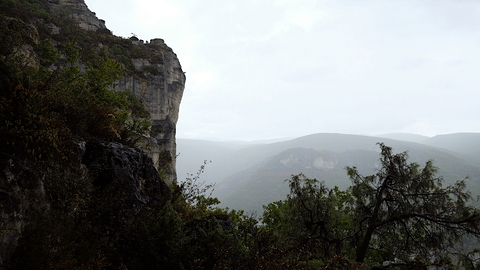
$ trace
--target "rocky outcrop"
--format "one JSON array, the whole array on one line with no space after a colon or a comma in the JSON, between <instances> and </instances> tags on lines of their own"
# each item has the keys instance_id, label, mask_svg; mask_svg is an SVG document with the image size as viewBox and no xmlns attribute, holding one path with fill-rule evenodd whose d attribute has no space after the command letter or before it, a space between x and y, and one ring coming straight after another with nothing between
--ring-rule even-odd
<instances>
[{"instance_id":1,"label":"rocky outcrop","mask_svg":"<svg viewBox=\"0 0 480 270\"><path fill-rule=\"evenodd\" d=\"M175 159L176 153L176 125L178 118L180 104L185 86L185 75L181 67L179 60L173 51L160 39L155 39L143 44L139 46L148 46L156 56L154 60L146 58L131 59L136 72L144 76L132 75L126 74L122 80L115 82L113 89L120 91L131 90L135 95L141 99L150 115L150 119L152 123L151 136L146 145L144 140L139 146L151 155L158 169L163 151L170 152L171 163L165 167L170 178L165 180L170 183L176 181Z\"/></svg>"},{"instance_id":2,"label":"rocky outcrop","mask_svg":"<svg viewBox=\"0 0 480 270\"><path fill-rule=\"evenodd\" d=\"M103 260L97 256L109 256L121 246L126 251L130 246L130 240L145 238L135 234L140 231L149 236L151 231L144 224L158 224L157 219L158 210L172 197L167 182L175 181L175 163L173 158L176 154L175 129L186 78L176 54L160 38L147 42L114 38L126 44L130 42L141 52L132 61L133 68L129 69L122 80L116 82L111 86L113 90L121 91L130 90L141 99L149 114L152 125L151 135L143 138L142 149L128 147L119 143L99 140L77 143L73 150L65 148L65 155L56 159L43 158L38 155L31 156L0 151L0 269L10 262L32 261L30 267L17 267L12 269L40 269L34 264L37 258L25 259L25 256L42 256L48 254L66 263L70 260L68 256L80 250L87 253L92 250L91 258L96 258L87 269L106 269L94 264ZM20 57L26 66L37 67L39 63L34 46L39 39L36 23L42 25L40 34L45 34L45 25L52 35L62 35L62 26L32 18L30 25L17 18L7 18L7 24L16 24L10 29L26 29L18 35L25 36L29 44L19 45L2 57ZM82 28L104 36L109 34L104 22L88 9L83 0L50 0L50 8L67 10ZM159 164L168 164L161 175L157 172ZM81 45L93 48L102 48L102 43ZM60 46L61 41L53 40L52 44ZM155 220L149 223L145 219ZM61 247L67 248L60 252ZM78 244L74 249L68 249Z\"/></svg>"},{"instance_id":3,"label":"rocky outcrop","mask_svg":"<svg viewBox=\"0 0 480 270\"><path fill-rule=\"evenodd\" d=\"M9 55L0 56L4 59L12 58L14 59L23 66L31 68L38 69L40 64L37 56L34 50L34 46L36 46L40 39L39 34L37 29L34 25L26 23L19 19L10 17L6 17L4 22L8 28L17 30L16 34L26 41L26 42L22 44L14 43L15 45Z\"/></svg>"},{"instance_id":4,"label":"rocky outcrop","mask_svg":"<svg viewBox=\"0 0 480 270\"><path fill-rule=\"evenodd\" d=\"M186 79L179 60L171 48L166 45L163 39L156 38L146 42L136 39L130 39L135 46L143 46L145 51L149 51L148 55L138 58L131 59L134 70L126 73L123 79L116 82L112 85L112 89L119 91L130 90L141 99L150 115L152 126L151 138L145 138L138 146L145 150L153 159L157 169L165 170L167 177L166 181L170 183L176 181L175 159L176 153L176 147L175 136L180 104L185 86ZM51 8L63 8L69 10L72 16L84 30L95 31L106 29L105 22L97 18L94 12L90 11L83 0L50 0ZM166 165L160 162L166 151L170 156L170 163Z\"/></svg>"},{"instance_id":5,"label":"rocky outcrop","mask_svg":"<svg viewBox=\"0 0 480 270\"><path fill-rule=\"evenodd\" d=\"M151 158L139 149L130 148L116 142L94 141L86 144L85 153L82 160L89 170L93 186L97 187L115 184L119 185L119 188L126 190L132 200L147 204L151 199L158 200L165 196L170 196L170 190L168 186L160 177L155 167Z\"/></svg>"}]
</instances>

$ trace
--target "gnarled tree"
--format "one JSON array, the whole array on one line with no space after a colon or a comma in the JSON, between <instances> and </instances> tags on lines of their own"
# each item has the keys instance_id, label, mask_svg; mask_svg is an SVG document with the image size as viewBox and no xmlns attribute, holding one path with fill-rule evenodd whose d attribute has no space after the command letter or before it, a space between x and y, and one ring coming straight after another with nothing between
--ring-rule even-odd
<instances>
[{"instance_id":1,"label":"gnarled tree","mask_svg":"<svg viewBox=\"0 0 480 270\"><path fill-rule=\"evenodd\" d=\"M480 212L470 204L471 197L463 180L448 186L441 186L444 182L442 178L436 176L437 170L429 160L423 167L416 163L407 162L408 157L406 153L393 154L392 149L380 143L381 152L379 169L374 175L362 176L355 167L347 167L347 172L352 181L352 186L345 191L325 187L323 183L315 179L310 179L301 174L293 177L289 180L290 192L286 200L275 202L266 206L262 221L265 229L278 241L276 253L304 266L318 263L326 269L338 269L329 265L339 259L346 270L365 264L369 266L384 266L390 269L402 269L413 266L442 265L453 264L449 255L457 253L457 249L467 237L480 238ZM474 258L470 256L458 258Z\"/></svg>"},{"instance_id":2,"label":"gnarled tree","mask_svg":"<svg viewBox=\"0 0 480 270\"><path fill-rule=\"evenodd\" d=\"M369 176L361 176L355 167L346 169L352 181L350 191L353 197L352 203L352 210L353 222L356 228L353 242L356 252L356 262L363 262L368 259L403 263L410 262L414 259L427 263L433 263L446 257L463 238L467 236L480 237L480 217L477 209L467 204L471 197L463 180L442 188L443 179L436 176L437 168L433 166L432 162L428 161L422 169L418 163L407 163L407 153L392 154L392 148L380 143L381 153L381 168L376 174Z\"/></svg>"}]
</instances>

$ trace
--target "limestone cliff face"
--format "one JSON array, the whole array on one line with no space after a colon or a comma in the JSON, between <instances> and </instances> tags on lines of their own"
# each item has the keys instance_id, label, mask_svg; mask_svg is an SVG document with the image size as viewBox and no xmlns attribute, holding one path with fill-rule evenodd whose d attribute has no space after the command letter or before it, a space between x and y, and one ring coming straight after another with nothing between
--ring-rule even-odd
<instances>
[{"instance_id":1,"label":"limestone cliff face","mask_svg":"<svg viewBox=\"0 0 480 270\"><path fill-rule=\"evenodd\" d=\"M123 79L113 84L112 89L120 91L130 90L143 101L152 122L152 128L150 137L143 140L139 145L145 151L150 154L157 167L164 154L168 152L172 161L169 165L161 169L166 170L167 182L176 181L175 159L176 153L175 136L180 104L185 85L185 76L178 58L171 48L166 45L162 39L153 39L148 42L140 40L130 40L135 46L148 47L149 55L144 57L131 59L134 70L126 73ZM83 0L51 0L51 8L63 8L69 10L72 16L82 28L89 31L106 30L105 22L97 18L94 12L90 11Z\"/></svg>"},{"instance_id":2,"label":"limestone cliff face","mask_svg":"<svg viewBox=\"0 0 480 270\"><path fill-rule=\"evenodd\" d=\"M175 162L176 148L175 136L180 104L185 84L185 76L180 64L179 60L173 51L164 43L162 39L154 39L148 44L141 41L136 42L137 45L144 46L149 46L157 56L155 61L144 58L131 59L136 72L145 76L126 75L122 80L118 81L114 84L113 89L122 91L126 90L130 90L143 101L143 103L150 114L150 118L152 122L151 138L138 145L151 155L155 163L158 164L163 151L168 151L173 159L171 165L167 167L167 174L172 176L166 181L171 182L176 180Z\"/></svg>"},{"instance_id":3,"label":"limestone cliff face","mask_svg":"<svg viewBox=\"0 0 480 270\"><path fill-rule=\"evenodd\" d=\"M128 40L110 36L104 22L88 9L83 0L49 0L49 8L42 6L44 13L59 8L69 12L82 28L97 36L106 37L102 41L113 40L118 43L101 44L98 39L90 39L78 46L79 50L98 52L111 46L127 47L132 50L136 49L137 54L121 54L128 61L122 62L127 70L123 79L114 83L111 88L118 91L130 90L143 101L152 123L151 136L146 136L140 145L143 149L128 147L116 142L78 138L72 139L75 145L65 150L68 158L49 159L38 155L30 157L0 149L0 269L36 269L43 268L33 264L40 258L25 259L25 254L43 256L41 249L56 253L59 246L69 247L73 243L86 243L77 250L98 252L107 247L114 251L120 247L128 250L130 244L125 239L144 239L145 237L131 234L144 230L143 223L167 202L172 195L167 183L175 181L175 162L166 163L176 155L175 130L181 100L185 84L185 77L176 54L160 38L148 42L132 39ZM14 36L20 36L23 43L12 43L13 50L1 50L0 58L13 57L18 58L22 67L38 68L42 64L35 48L46 37L52 40L51 45L61 47L62 43L76 38L75 31L70 31L71 36L62 36L73 23L64 24L60 21L34 18L19 18L7 16L1 21L11 29ZM22 263L32 261L32 266L3 268L11 263ZM104 269L108 267L95 265L84 269ZM69 257L58 254L60 260L70 261ZM163 173L158 174L159 164L169 164L161 168ZM75 269L63 264L62 268ZM91 254L92 258L99 258L97 254ZM86 63L77 62L81 67ZM5 41L6 34L0 39ZM3 73L5 78L10 75Z\"/></svg>"}]
</instances>

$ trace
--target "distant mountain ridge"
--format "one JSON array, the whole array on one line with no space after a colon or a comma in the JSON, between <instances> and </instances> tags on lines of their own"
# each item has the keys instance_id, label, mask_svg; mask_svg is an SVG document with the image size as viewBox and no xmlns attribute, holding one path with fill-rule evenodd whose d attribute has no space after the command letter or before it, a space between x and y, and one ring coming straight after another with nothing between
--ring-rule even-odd
<instances>
[{"instance_id":1,"label":"distant mountain ridge","mask_svg":"<svg viewBox=\"0 0 480 270\"><path fill-rule=\"evenodd\" d=\"M404 133L393 133L389 134L379 135L376 137L385 138L420 143L431 146L445 149L474 157L480 160L480 133L458 133L437 135L433 137L429 137L420 135Z\"/></svg>"},{"instance_id":2,"label":"distant mountain ridge","mask_svg":"<svg viewBox=\"0 0 480 270\"><path fill-rule=\"evenodd\" d=\"M368 175L373 173L378 166L379 148L377 143L382 142L393 148L395 153L407 151L411 161L417 162L422 165L429 160L434 160L434 165L439 168L439 176L443 176L447 184L469 176L468 184L475 193L480 185L480 163L477 158L480 151L474 151L480 144L476 141L480 134L454 134L429 137L410 134L388 134L381 137L345 134L327 133L318 133L275 143L252 145L241 145L237 143L233 146L228 143L208 142L199 145L187 140L178 142L178 147L185 155L189 156L188 152L194 152L196 157L212 160L211 164L207 165L203 179L208 182L216 182L218 185L214 193L222 202L222 206L227 206L231 208L261 212L261 206L276 200L284 199L288 191L288 185L283 181L293 174L303 173L308 177L315 178L326 182L327 186L338 186L343 189L351 185L345 170L346 166L356 166L362 174ZM179 167L185 164L179 159L177 168L178 172L186 170Z\"/></svg>"},{"instance_id":3,"label":"distant mountain ridge","mask_svg":"<svg viewBox=\"0 0 480 270\"><path fill-rule=\"evenodd\" d=\"M455 134L450 134L438 135L427 140L425 143L431 146L442 148L461 153L474 157L480 160L480 133L457 133Z\"/></svg>"},{"instance_id":4,"label":"distant mountain ridge","mask_svg":"<svg viewBox=\"0 0 480 270\"><path fill-rule=\"evenodd\" d=\"M410 142L423 143L429 139L432 137L430 137L416 134L406 133L388 133L390 134L377 135L376 137L393 139L397 140Z\"/></svg>"}]
</instances>

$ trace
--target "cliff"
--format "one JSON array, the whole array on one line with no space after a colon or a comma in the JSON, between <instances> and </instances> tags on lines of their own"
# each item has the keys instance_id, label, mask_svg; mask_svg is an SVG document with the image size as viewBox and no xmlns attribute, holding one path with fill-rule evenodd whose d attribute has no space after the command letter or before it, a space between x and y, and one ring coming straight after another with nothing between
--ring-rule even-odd
<instances>
[{"instance_id":1,"label":"cliff","mask_svg":"<svg viewBox=\"0 0 480 270\"><path fill-rule=\"evenodd\" d=\"M147 245L131 252L132 245L141 245L142 241L155 241L148 235L176 235L156 218L164 211L174 211L166 207L173 196L168 184L175 186L175 158L176 154L175 129L185 82L185 76L176 54L160 38L145 42L135 39L126 39L114 36L86 5L83 0L0 1L0 107L0 269L80 269L73 265L81 264L87 269L106 269L106 258L121 268L122 260L134 261L139 252L147 254ZM145 123L151 123L148 129Z\"/></svg>"},{"instance_id":2,"label":"cliff","mask_svg":"<svg viewBox=\"0 0 480 270\"><path fill-rule=\"evenodd\" d=\"M141 41L133 42L138 46L147 46L152 49L152 54L156 55L156 59L142 58L131 59L135 72L144 75L140 76L125 74L123 79L115 82L113 89L120 91L130 90L141 99L150 116L152 124L150 134L150 138L144 138L143 142L138 144L143 149L151 155L158 169L160 169L162 152L167 151L171 158L171 163L166 169L170 176L167 182L172 182L176 181L175 159L176 155L176 141L175 136L180 104L185 85L185 75L181 68L178 58L162 39L153 39L148 44Z\"/></svg>"},{"instance_id":3,"label":"cliff","mask_svg":"<svg viewBox=\"0 0 480 270\"><path fill-rule=\"evenodd\" d=\"M152 125L149 138L145 138L137 145L150 154L157 168L165 170L168 174L166 181L170 183L176 181L175 159L176 155L176 144L175 140L176 124L178 119L180 103L182 98L186 79L179 60L171 48L166 45L163 39L157 38L146 42L134 38L128 39L131 43L132 49L139 52L127 60L128 69L121 80L115 81L111 88L118 91L132 91L142 102L149 114ZM94 12L90 11L83 0L59 0L57 1L49 1L51 10L62 9L68 10L70 15L78 24L82 28L88 31L109 32L104 21L97 18ZM167 165L162 164L161 159L165 151L169 153L171 162ZM97 46L104 46L98 42Z\"/></svg>"}]
</instances>

